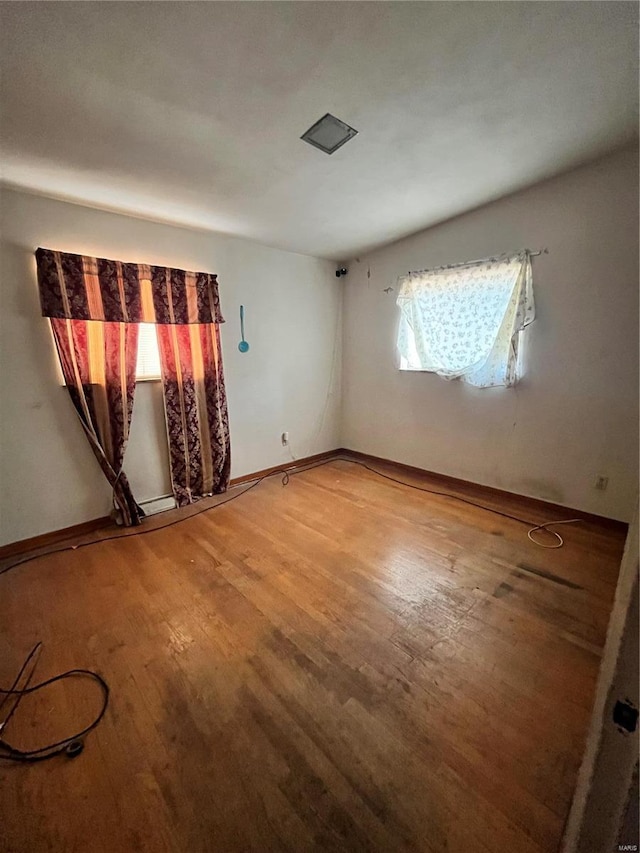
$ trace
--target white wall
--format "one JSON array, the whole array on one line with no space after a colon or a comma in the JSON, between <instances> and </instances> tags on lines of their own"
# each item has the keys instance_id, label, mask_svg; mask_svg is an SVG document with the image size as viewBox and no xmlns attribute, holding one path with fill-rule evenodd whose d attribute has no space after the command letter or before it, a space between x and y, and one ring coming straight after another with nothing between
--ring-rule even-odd
<instances>
[{"instance_id":1,"label":"white wall","mask_svg":"<svg viewBox=\"0 0 640 853\"><path fill-rule=\"evenodd\" d=\"M339 446L341 311L342 282L336 279L331 262L275 250L232 237L168 226L3 189L0 298L0 545L109 514L111 492L90 450L65 389L60 386L48 322L40 316L33 252L38 245L84 254L216 272L219 276L222 311L227 321L221 329L231 433L233 477L291 460L280 440L281 431L289 431L293 453L301 457ZM138 384L131 438L124 466L140 501L170 491L160 385L151 383ZM238 353L240 303L246 308L246 333L252 349L245 355Z\"/></svg>"},{"instance_id":2,"label":"white wall","mask_svg":"<svg viewBox=\"0 0 640 853\"><path fill-rule=\"evenodd\" d=\"M638 479L638 154L629 149L382 248L352 263L345 284L343 355L343 443L345 447L622 520L631 519ZM534 259L534 287L538 317L527 333L526 377L516 388L479 390L426 373L399 372L395 367L396 292L384 293L405 272L522 248L549 248L549 254ZM607 492L592 488L596 473L610 477Z\"/></svg>"}]
</instances>

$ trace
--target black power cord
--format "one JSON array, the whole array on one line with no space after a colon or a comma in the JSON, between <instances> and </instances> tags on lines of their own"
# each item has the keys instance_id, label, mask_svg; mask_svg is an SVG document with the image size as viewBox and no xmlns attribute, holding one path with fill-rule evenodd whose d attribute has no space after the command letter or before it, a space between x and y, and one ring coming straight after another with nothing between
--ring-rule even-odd
<instances>
[{"instance_id":1,"label":"black power cord","mask_svg":"<svg viewBox=\"0 0 640 853\"><path fill-rule=\"evenodd\" d=\"M103 704L98 714L90 724L80 731L58 741L32 750L22 750L8 743L4 738L0 737L0 759L23 763L32 763L42 761L63 753L72 758L80 754L84 748L83 737L97 727L107 710L109 699L109 687L105 680L96 672L84 669L72 669L29 687L37 665L42 644L38 641L25 660L11 688L9 689L0 688L0 694L4 694L0 707L0 712L10 696L15 696L16 700L4 721L0 725L0 733L4 732L8 723L15 713L23 697L54 683L71 677L88 677L100 685L103 695ZM36 657L24 687L16 688L28 665Z\"/></svg>"},{"instance_id":2,"label":"black power cord","mask_svg":"<svg viewBox=\"0 0 640 853\"><path fill-rule=\"evenodd\" d=\"M458 495L422 487L399 480L370 467L366 463L351 459L340 457L336 457L344 461L348 461L361 466L381 477L409 488L435 495L452 499L518 522L530 527L526 536L535 544L546 549L556 549L564 545L564 540L556 531L549 529L552 525L579 523L582 519L572 519L553 521L540 524L521 518L494 508L485 506ZM545 544L535 540L532 535L539 531L545 531L557 539L556 544Z\"/></svg>"},{"instance_id":3,"label":"black power cord","mask_svg":"<svg viewBox=\"0 0 640 853\"><path fill-rule=\"evenodd\" d=\"M107 536L74 545L65 545L61 547L50 549L41 553L29 556L13 562L6 566L0 571L0 576L17 567L43 557L58 553L76 550L104 542L127 538L131 536L139 536L166 529L201 514L215 509L240 497L258 485L265 479L276 474L282 474L283 485L287 485L289 481L289 473L284 469L278 469L255 480L250 486L239 493L219 502L212 506L203 507L182 518L178 518L164 524L144 529L137 530L133 533L121 533Z\"/></svg>"},{"instance_id":4,"label":"black power cord","mask_svg":"<svg viewBox=\"0 0 640 853\"><path fill-rule=\"evenodd\" d=\"M314 463L277 469L257 478L246 489L219 502L212 506L206 506L183 517L172 520L165 524L138 530L134 533L120 533L74 545L66 545L14 561L0 570L0 576L19 566L49 555L74 550L130 536L139 536L163 530L215 509L237 499L270 477L281 475L283 486L287 485L291 475L299 474L309 470L339 461L344 461L362 467L378 476L411 489L458 501L526 525L530 528L528 532L529 538L536 544L546 548L559 548L564 543L559 534L549 529L550 525L579 522L580 518L539 524L482 504L452 493L427 488L403 481L375 469L361 461L346 456L334 456L328 459ZM542 529L557 539L557 544L545 545L532 539L530 534Z\"/></svg>"}]
</instances>

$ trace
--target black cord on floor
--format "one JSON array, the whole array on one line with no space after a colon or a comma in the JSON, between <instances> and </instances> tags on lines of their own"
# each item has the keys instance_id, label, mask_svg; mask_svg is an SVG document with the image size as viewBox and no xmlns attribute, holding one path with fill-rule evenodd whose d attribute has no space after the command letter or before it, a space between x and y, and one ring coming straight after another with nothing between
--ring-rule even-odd
<instances>
[{"instance_id":1,"label":"black cord on floor","mask_svg":"<svg viewBox=\"0 0 640 853\"><path fill-rule=\"evenodd\" d=\"M41 649L41 644L37 643L25 660L10 689L12 692L16 689L25 670L30 662ZM4 730L12 717L15 713L24 695L20 694L16 698L12 707L7 716L0 725L0 732ZM37 657L33 666L25 682L24 687L28 687L34 674L38 659ZM4 696L0 702L0 712L12 694L6 691Z\"/></svg>"},{"instance_id":2,"label":"black cord on floor","mask_svg":"<svg viewBox=\"0 0 640 853\"><path fill-rule=\"evenodd\" d=\"M90 724L80 731L58 741L30 750L22 750L8 743L4 738L0 736L0 759L23 763L32 763L46 760L65 752L70 758L79 755L83 748L83 737L98 726L107 709L109 700L109 687L105 680L96 672L84 669L72 669L32 686L29 685L38 661L37 657L24 687L16 688L19 681L30 662L43 646L39 641L33 648L25 660L11 688L9 689L0 688L0 694L4 694L0 707L0 711L10 696L17 696L16 700L8 715L0 725L0 733L3 733L23 697L36 692L51 684L73 677L87 677L95 681L101 686L103 694L103 704L98 714Z\"/></svg>"},{"instance_id":3,"label":"black cord on floor","mask_svg":"<svg viewBox=\"0 0 640 853\"><path fill-rule=\"evenodd\" d=\"M265 479L276 474L282 474L283 486L289 483L289 473L284 469L279 469L259 478L243 491L217 503L212 506L203 507L197 511L192 512L187 516L170 521L165 524L144 529L129 533L118 533L75 545L68 545L50 549L41 553L25 557L6 566L0 571L1 575L21 565L52 554L78 550L93 545L114 540L143 535L166 529L208 511L215 509L240 497L258 485Z\"/></svg>"},{"instance_id":4,"label":"black cord on floor","mask_svg":"<svg viewBox=\"0 0 640 853\"><path fill-rule=\"evenodd\" d=\"M165 524L138 530L134 533L119 533L75 545L67 545L50 549L44 552L22 558L6 566L0 572L0 576L19 566L49 555L79 549L104 542L135 536L139 536L163 530L207 512L212 511L242 496L265 480L276 475L281 475L283 486L288 484L290 476L297 474L338 461L342 461L357 465L385 479L411 489L458 501L526 525L530 528L528 532L529 538L536 544L546 548L559 548L564 542L558 533L548 529L550 525L579 522L580 518L539 524L482 504L452 493L432 489L406 482L379 471L363 462L349 457L335 456L318 462L275 470L258 478L242 491L223 500L212 506L206 506L181 518L174 519ZM539 530L543 530L554 536L559 543L554 545L545 545L532 539L531 534Z\"/></svg>"}]
</instances>

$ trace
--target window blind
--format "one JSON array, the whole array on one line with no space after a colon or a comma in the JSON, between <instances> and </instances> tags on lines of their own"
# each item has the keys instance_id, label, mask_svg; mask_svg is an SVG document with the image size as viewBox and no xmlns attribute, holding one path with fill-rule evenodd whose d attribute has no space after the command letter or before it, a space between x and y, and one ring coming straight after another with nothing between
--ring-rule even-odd
<instances>
[{"instance_id":1,"label":"window blind","mask_svg":"<svg viewBox=\"0 0 640 853\"><path fill-rule=\"evenodd\" d=\"M136 370L136 379L157 379L161 378L161 371L155 324L151 323L139 323L139 333L138 348Z\"/></svg>"}]
</instances>

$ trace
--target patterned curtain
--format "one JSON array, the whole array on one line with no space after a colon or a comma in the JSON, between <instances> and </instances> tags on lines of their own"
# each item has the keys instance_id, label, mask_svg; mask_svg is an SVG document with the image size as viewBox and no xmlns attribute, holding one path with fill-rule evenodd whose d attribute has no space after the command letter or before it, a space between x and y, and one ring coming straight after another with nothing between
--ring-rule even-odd
<instances>
[{"instance_id":1,"label":"patterned curtain","mask_svg":"<svg viewBox=\"0 0 640 853\"><path fill-rule=\"evenodd\" d=\"M136 503L122 468L124 455L128 439L134 398L138 331L138 324L60 319L53 318L51 323L62 370L70 396L93 451L107 479L112 487L114 503L125 526L139 525L145 513Z\"/></svg>"},{"instance_id":2,"label":"patterned curtain","mask_svg":"<svg viewBox=\"0 0 640 853\"><path fill-rule=\"evenodd\" d=\"M189 504L202 497L226 491L230 473L230 445L226 398L221 353L219 327L216 323L192 325L156 325L162 373L164 401L170 452L171 475L174 495L179 506Z\"/></svg>"},{"instance_id":3,"label":"patterned curtain","mask_svg":"<svg viewBox=\"0 0 640 853\"><path fill-rule=\"evenodd\" d=\"M398 331L398 348L401 358L401 369L431 371L446 379L457 379L478 387L511 386L518 381L518 355L521 331L535 318L530 253L524 251L515 255L444 268L413 273L402 278L397 303L400 308L400 321Z\"/></svg>"},{"instance_id":4,"label":"patterned curtain","mask_svg":"<svg viewBox=\"0 0 640 853\"><path fill-rule=\"evenodd\" d=\"M155 323L162 366L164 398L174 494L179 506L227 489L230 467L229 429L218 324L224 322L220 310L217 280L214 274L109 260L39 248L36 253L42 314L51 319L61 364L70 394L93 449L111 485L124 524L138 524L143 513L134 500L122 468L132 412L139 322Z\"/></svg>"}]
</instances>

